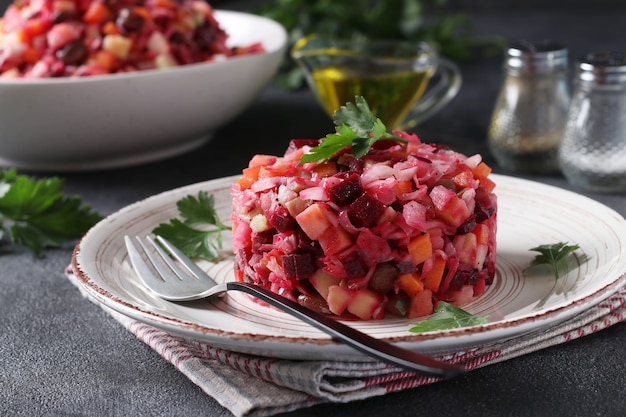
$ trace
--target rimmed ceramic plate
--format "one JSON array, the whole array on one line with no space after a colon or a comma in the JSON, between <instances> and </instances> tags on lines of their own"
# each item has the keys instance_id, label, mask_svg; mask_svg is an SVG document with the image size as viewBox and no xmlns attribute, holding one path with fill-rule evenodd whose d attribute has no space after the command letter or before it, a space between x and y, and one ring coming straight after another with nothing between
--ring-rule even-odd
<instances>
[{"instance_id":1,"label":"rimmed ceramic plate","mask_svg":"<svg viewBox=\"0 0 626 417\"><path fill-rule=\"evenodd\" d=\"M588 309L606 299L626 284L626 220L612 209L586 197L561 189L521 179L494 175L499 200L497 270L494 282L485 293L463 308L471 313L488 317L488 323L480 326L416 334L407 331L414 320L397 318L348 324L375 337L398 343L407 348L435 354L460 349L467 349L496 341L511 339L530 332L545 330ZM187 186L157 195L129 206L109 216L92 228L77 245L73 257L74 272L86 291L101 303L129 317L179 335L229 350L273 357L296 359L353 359L358 355L351 348L333 341L330 337L282 312L256 303L245 294L231 292L225 297L191 303L172 303L153 297L143 286L131 269L123 240L124 235L146 235L157 225L177 215L176 201L187 195L196 195L202 189L214 195L220 219L228 220L230 215L230 186L235 176ZM588 259L575 265L557 281L548 273L526 275L522 272L536 254L528 250L536 245L561 242L578 243ZM228 256L218 263L200 263L218 281L233 280L233 257ZM227 251L231 243L227 232L224 244Z\"/></svg>"}]
</instances>

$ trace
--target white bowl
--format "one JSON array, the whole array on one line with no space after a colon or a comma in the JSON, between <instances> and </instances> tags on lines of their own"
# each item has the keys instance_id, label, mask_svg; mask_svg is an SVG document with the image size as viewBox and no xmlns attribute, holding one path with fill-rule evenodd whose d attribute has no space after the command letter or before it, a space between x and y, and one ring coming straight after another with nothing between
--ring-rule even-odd
<instances>
[{"instance_id":1,"label":"white bowl","mask_svg":"<svg viewBox=\"0 0 626 417\"><path fill-rule=\"evenodd\" d=\"M229 46L246 46L260 41L265 49L264 53L234 57L218 62L194 64L169 69L79 78L62 78L27 80L0 80L0 166L39 171L75 171L105 169L137 164L169 157L200 146L209 140L213 131L232 120L251 104L274 76L283 57L288 38L283 27L270 19L246 13L216 10L216 18L229 35Z\"/></svg>"}]
</instances>

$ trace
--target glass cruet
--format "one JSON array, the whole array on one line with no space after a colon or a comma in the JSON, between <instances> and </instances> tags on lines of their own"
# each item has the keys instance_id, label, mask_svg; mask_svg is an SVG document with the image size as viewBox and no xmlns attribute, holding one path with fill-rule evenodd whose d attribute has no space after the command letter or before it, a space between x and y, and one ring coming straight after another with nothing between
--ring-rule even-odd
<instances>
[{"instance_id":1,"label":"glass cruet","mask_svg":"<svg viewBox=\"0 0 626 417\"><path fill-rule=\"evenodd\" d=\"M549 174L558 172L558 149L567 115L570 99L568 80L568 50L560 44L552 41L529 42L521 41L510 44L507 50L504 66L504 78L493 111L488 131L488 146L499 165L507 171L535 174Z\"/></svg>"}]
</instances>

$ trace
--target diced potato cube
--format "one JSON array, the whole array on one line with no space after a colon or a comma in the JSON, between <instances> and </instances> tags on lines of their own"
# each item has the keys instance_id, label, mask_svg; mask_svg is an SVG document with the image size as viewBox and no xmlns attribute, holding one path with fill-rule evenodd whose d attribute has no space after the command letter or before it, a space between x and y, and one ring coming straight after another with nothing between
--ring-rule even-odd
<instances>
[{"instance_id":1,"label":"diced potato cube","mask_svg":"<svg viewBox=\"0 0 626 417\"><path fill-rule=\"evenodd\" d=\"M103 49L112 53L117 57L121 59L125 59L128 57L132 44L132 40L121 35L106 35L103 40Z\"/></svg>"}]
</instances>

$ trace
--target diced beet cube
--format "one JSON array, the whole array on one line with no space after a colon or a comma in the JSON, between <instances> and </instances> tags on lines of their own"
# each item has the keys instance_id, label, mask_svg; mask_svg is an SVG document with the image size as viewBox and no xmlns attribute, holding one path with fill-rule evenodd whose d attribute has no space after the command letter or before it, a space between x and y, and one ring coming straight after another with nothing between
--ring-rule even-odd
<instances>
[{"instance_id":1,"label":"diced beet cube","mask_svg":"<svg viewBox=\"0 0 626 417\"><path fill-rule=\"evenodd\" d=\"M369 227L374 224L383 212L385 207L384 205L367 193L363 193L360 197L355 200L349 207L348 214L351 221L356 227Z\"/></svg>"},{"instance_id":2,"label":"diced beet cube","mask_svg":"<svg viewBox=\"0 0 626 417\"><path fill-rule=\"evenodd\" d=\"M364 160L355 158L352 154L343 154L338 158L337 163L341 169L342 166L346 170L351 171L362 172L364 167Z\"/></svg>"},{"instance_id":3,"label":"diced beet cube","mask_svg":"<svg viewBox=\"0 0 626 417\"><path fill-rule=\"evenodd\" d=\"M344 180L331 188L329 192L332 201L336 204L343 207L355 201L359 196L363 194L363 189L361 183L359 174L353 173Z\"/></svg>"},{"instance_id":4,"label":"diced beet cube","mask_svg":"<svg viewBox=\"0 0 626 417\"><path fill-rule=\"evenodd\" d=\"M475 200L476 202L474 212L476 216L476 222L480 223L488 219L496 210L496 202L494 196L480 187L476 189L476 195Z\"/></svg>"},{"instance_id":5,"label":"diced beet cube","mask_svg":"<svg viewBox=\"0 0 626 417\"><path fill-rule=\"evenodd\" d=\"M398 270L399 273L408 273L415 272L418 270L417 266L412 262L403 261L396 263L395 266Z\"/></svg>"},{"instance_id":6,"label":"diced beet cube","mask_svg":"<svg viewBox=\"0 0 626 417\"><path fill-rule=\"evenodd\" d=\"M393 146L394 146L398 145L398 141L397 141L393 139L380 139L382 140L377 140L372 146L373 149L378 150L385 150Z\"/></svg>"},{"instance_id":7,"label":"diced beet cube","mask_svg":"<svg viewBox=\"0 0 626 417\"><path fill-rule=\"evenodd\" d=\"M283 206L277 206L275 210L269 215L268 221L271 226L275 228L280 232L284 232L290 230L292 230L295 226L296 221L290 214L287 208Z\"/></svg>"},{"instance_id":8,"label":"diced beet cube","mask_svg":"<svg viewBox=\"0 0 626 417\"><path fill-rule=\"evenodd\" d=\"M463 268L459 268L456 272L450 284L450 290L456 290L467 284L474 285L478 280L478 271L475 269Z\"/></svg>"},{"instance_id":9,"label":"diced beet cube","mask_svg":"<svg viewBox=\"0 0 626 417\"><path fill-rule=\"evenodd\" d=\"M285 153L285 155L287 155L305 146L308 146L315 147L319 144L319 140L317 139L294 139L289 142L289 143L288 147Z\"/></svg>"},{"instance_id":10,"label":"diced beet cube","mask_svg":"<svg viewBox=\"0 0 626 417\"><path fill-rule=\"evenodd\" d=\"M264 231L266 232L257 233L252 235L252 253L261 253L262 251L261 246L271 244L273 240L273 233L270 231Z\"/></svg>"},{"instance_id":11,"label":"diced beet cube","mask_svg":"<svg viewBox=\"0 0 626 417\"><path fill-rule=\"evenodd\" d=\"M367 271L363 264L360 260L355 258L355 259L346 260L343 264L346 274L347 278L351 278L362 277L366 275Z\"/></svg>"},{"instance_id":12,"label":"diced beet cube","mask_svg":"<svg viewBox=\"0 0 626 417\"><path fill-rule=\"evenodd\" d=\"M457 233L460 234L464 234L472 232L476 227L477 223L476 220L478 215L474 214L473 214L457 229Z\"/></svg>"},{"instance_id":13,"label":"diced beet cube","mask_svg":"<svg viewBox=\"0 0 626 417\"><path fill-rule=\"evenodd\" d=\"M312 255L309 253L281 255L284 271L287 278L301 280L310 278L316 270L314 264Z\"/></svg>"},{"instance_id":14,"label":"diced beet cube","mask_svg":"<svg viewBox=\"0 0 626 417\"><path fill-rule=\"evenodd\" d=\"M487 264L488 275L485 279L485 284L490 285L492 284L495 277L495 273L496 269L495 262L491 261L487 262Z\"/></svg>"}]
</instances>

